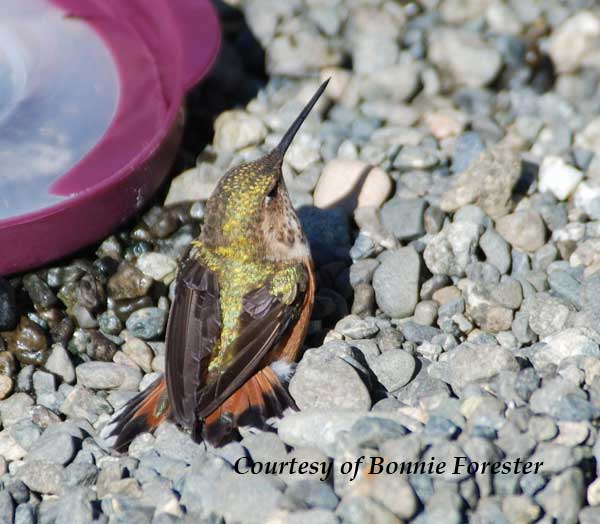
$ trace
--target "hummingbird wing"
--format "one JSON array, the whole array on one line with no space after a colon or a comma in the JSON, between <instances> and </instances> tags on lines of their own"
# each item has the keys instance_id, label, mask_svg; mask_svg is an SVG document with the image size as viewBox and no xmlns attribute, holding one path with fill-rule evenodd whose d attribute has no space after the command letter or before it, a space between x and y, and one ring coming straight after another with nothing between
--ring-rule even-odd
<instances>
[{"instance_id":1,"label":"hummingbird wing","mask_svg":"<svg viewBox=\"0 0 600 524\"><path fill-rule=\"evenodd\" d=\"M293 301L289 305L270 293L271 284L268 280L263 286L246 294L243 299L243 311L240 317L240 332L233 345L226 351L234 356L228 366L213 379L209 379L198 398L197 416L204 418L216 409L265 365L265 358L271 350L277 349L284 338L290 331L300 314L305 301L306 289L298 289Z\"/></svg>"},{"instance_id":2,"label":"hummingbird wing","mask_svg":"<svg viewBox=\"0 0 600 524\"><path fill-rule=\"evenodd\" d=\"M188 428L193 427L197 419L196 413L199 387L204 382L212 350L220 334L221 328L218 279L216 274L197 260L188 259L183 265L176 289L175 296L171 309L166 335L166 378L169 398L173 412L177 421Z\"/></svg>"}]
</instances>

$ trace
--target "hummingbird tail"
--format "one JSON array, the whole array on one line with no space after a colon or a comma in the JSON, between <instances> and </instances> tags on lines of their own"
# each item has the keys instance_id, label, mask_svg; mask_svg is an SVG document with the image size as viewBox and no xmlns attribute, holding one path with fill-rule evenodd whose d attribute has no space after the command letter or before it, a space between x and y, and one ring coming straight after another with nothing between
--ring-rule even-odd
<instances>
[{"instance_id":1,"label":"hummingbird tail","mask_svg":"<svg viewBox=\"0 0 600 524\"><path fill-rule=\"evenodd\" d=\"M101 437L113 448L118 451L124 451L132 440L140 433L152 431L170 414L170 410L165 380L162 376L126 403L123 407L114 413L111 419L101 432Z\"/></svg>"},{"instance_id":2,"label":"hummingbird tail","mask_svg":"<svg viewBox=\"0 0 600 524\"><path fill-rule=\"evenodd\" d=\"M287 391L285 383L287 377L279 373L281 366L275 367L276 362L271 366L265 367L253 376L219 407L205 418L201 436L212 445L216 447L224 445L237 436L237 428L241 426L250 426L268 430L273 428L266 421L272 417L281 417L286 408L298 409L295 403Z\"/></svg>"}]
</instances>

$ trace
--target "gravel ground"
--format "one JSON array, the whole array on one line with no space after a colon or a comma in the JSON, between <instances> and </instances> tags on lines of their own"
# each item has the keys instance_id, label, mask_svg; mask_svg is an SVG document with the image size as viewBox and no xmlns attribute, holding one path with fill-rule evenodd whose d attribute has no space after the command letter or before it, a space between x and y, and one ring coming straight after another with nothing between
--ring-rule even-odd
<instances>
[{"instance_id":1,"label":"gravel ground","mask_svg":"<svg viewBox=\"0 0 600 524\"><path fill-rule=\"evenodd\" d=\"M210 79L190 96L190 125L180 153L176 175L151 208L128 227L78 257L0 283L0 522L17 523L282 523L552 524L600 524L600 498L598 421L600 417L600 158L600 94L600 9L593 0L427 0L408 2L373 0L232 0L219 6L226 36L222 58ZM284 416L274 434L243 431L243 440L218 449L197 445L171 422L134 440L127 455L111 454L97 435L112 413L164 370L164 334L178 258L201 228L204 201L225 169L271 148L321 80L332 77L327 96L307 122L288 154L283 173L310 240L318 269L319 290L307 348L289 387L301 411ZM519 461L544 462L538 472L472 472L368 475L363 467L353 481L342 466L363 457L385 457L386 463L421 460L482 462ZM331 463L332 475L323 483L320 473L239 475L231 468L244 455L256 463L290 460Z\"/></svg>"}]
</instances>

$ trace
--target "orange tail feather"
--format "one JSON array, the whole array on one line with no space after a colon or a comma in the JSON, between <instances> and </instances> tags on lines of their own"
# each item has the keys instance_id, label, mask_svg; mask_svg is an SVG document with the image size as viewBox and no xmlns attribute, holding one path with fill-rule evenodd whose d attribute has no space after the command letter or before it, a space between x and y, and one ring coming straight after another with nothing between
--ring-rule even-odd
<instances>
[{"instance_id":1,"label":"orange tail feather","mask_svg":"<svg viewBox=\"0 0 600 524\"><path fill-rule=\"evenodd\" d=\"M112 419L104 428L101 435L113 448L119 451L123 451L137 434L154 430L170 413L170 409L165 379L161 377L129 401L113 415Z\"/></svg>"},{"instance_id":2,"label":"orange tail feather","mask_svg":"<svg viewBox=\"0 0 600 524\"><path fill-rule=\"evenodd\" d=\"M214 446L220 446L232 440L237 434L237 427L245 425L251 425L259 428L268 429L267 419L271 417L280 417L288 406L296 410L295 403L280 380L271 367L265 367L251 378L228 398L222 405L205 418L202 433L203 439L209 442Z\"/></svg>"}]
</instances>

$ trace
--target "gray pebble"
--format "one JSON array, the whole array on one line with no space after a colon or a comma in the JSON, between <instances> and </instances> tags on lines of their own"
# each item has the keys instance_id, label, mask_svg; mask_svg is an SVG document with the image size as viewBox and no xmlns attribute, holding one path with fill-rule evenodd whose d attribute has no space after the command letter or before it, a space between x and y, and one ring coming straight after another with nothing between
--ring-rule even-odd
<instances>
[{"instance_id":1,"label":"gray pebble","mask_svg":"<svg viewBox=\"0 0 600 524\"><path fill-rule=\"evenodd\" d=\"M595 507L587 506L582 508L578 515L579 524L600 524L600 507Z\"/></svg>"},{"instance_id":2,"label":"gray pebble","mask_svg":"<svg viewBox=\"0 0 600 524\"><path fill-rule=\"evenodd\" d=\"M127 328L132 335L144 340L151 340L161 335L165 329L167 318L167 312L159 308L151 307L138 310L131 314L126 323Z\"/></svg>"},{"instance_id":3,"label":"gray pebble","mask_svg":"<svg viewBox=\"0 0 600 524\"><path fill-rule=\"evenodd\" d=\"M350 429L350 433L353 443L358 446L370 448L377 447L388 440L403 436L407 433L407 429L394 420L372 417L367 417L359 419Z\"/></svg>"},{"instance_id":4,"label":"gray pebble","mask_svg":"<svg viewBox=\"0 0 600 524\"><path fill-rule=\"evenodd\" d=\"M400 476L392 475L379 475L375 477L372 489L372 497L399 518L404 520L408 520L416 513L418 506L418 501L413 490L408 481Z\"/></svg>"},{"instance_id":5,"label":"gray pebble","mask_svg":"<svg viewBox=\"0 0 600 524\"><path fill-rule=\"evenodd\" d=\"M429 234L436 234L442 229L444 221L445 215L443 211L439 207L433 206L429 206L425 211L423 216L423 220L424 228L425 232Z\"/></svg>"},{"instance_id":6,"label":"gray pebble","mask_svg":"<svg viewBox=\"0 0 600 524\"><path fill-rule=\"evenodd\" d=\"M275 433L265 432L261 432L245 436L241 443L248 451L253 461L268 461L275 457L279 459L283 459L288 455L284 444Z\"/></svg>"},{"instance_id":7,"label":"gray pebble","mask_svg":"<svg viewBox=\"0 0 600 524\"><path fill-rule=\"evenodd\" d=\"M548 484L541 492L536 495L535 499L542 507L546 514L552 517L557 521L567 524L577 524L577 516L583 502L584 492L584 484L583 475L580 469L574 468L570 468L559 475L552 478Z\"/></svg>"},{"instance_id":8,"label":"gray pebble","mask_svg":"<svg viewBox=\"0 0 600 524\"><path fill-rule=\"evenodd\" d=\"M446 28L437 30L431 33L429 43L429 59L443 71L447 73L455 82L472 87L483 87L494 79L500 70L502 63L502 58L499 52L481 39L476 33L463 29Z\"/></svg>"},{"instance_id":9,"label":"gray pebble","mask_svg":"<svg viewBox=\"0 0 600 524\"><path fill-rule=\"evenodd\" d=\"M412 240L424 234L423 218L425 207L425 201L422 199L409 199L395 198L385 203L381 211L381 219L384 226L387 230L394 234L396 238L402 241Z\"/></svg>"},{"instance_id":10,"label":"gray pebble","mask_svg":"<svg viewBox=\"0 0 600 524\"><path fill-rule=\"evenodd\" d=\"M98 318L98 322L100 330L107 334L117 335L122 329L122 322L113 310L109 309L101 314Z\"/></svg>"},{"instance_id":11,"label":"gray pebble","mask_svg":"<svg viewBox=\"0 0 600 524\"><path fill-rule=\"evenodd\" d=\"M425 262L429 270L435 275L464 276L467 266L474 256L478 244L480 233L480 226L471 222L456 222L449 225L431 239L423 254Z\"/></svg>"},{"instance_id":12,"label":"gray pebble","mask_svg":"<svg viewBox=\"0 0 600 524\"><path fill-rule=\"evenodd\" d=\"M439 162L439 158L435 151L428 148L413 146L405 146L395 158L393 164L394 167L401 170L414 169L428 169L436 166Z\"/></svg>"},{"instance_id":13,"label":"gray pebble","mask_svg":"<svg viewBox=\"0 0 600 524\"><path fill-rule=\"evenodd\" d=\"M352 349L346 344L338 342L331 342L319 348L307 350L297 367L289 386L289 391L300 409L315 408L319 409L332 408L341 408L363 410L368 410L371 405L371 398L368 390L363 381L353 366L349 362L354 358Z\"/></svg>"},{"instance_id":14,"label":"gray pebble","mask_svg":"<svg viewBox=\"0 0 600 524\"><path fill-rule=\"evenodd\" d=\"M546 233L544 224L539 214L531 209L527 211L518 211L500 218L496 223L496 229L501 236L515 248L528 252L534 252L544 245Z\"/></svg>"},{"instance_id":15,"label":"gray pebble","mask_svg":"<svg viewBox=\"0 0 600 524\"><path fill-rule=\"evenodd\" d=\"M485 149L485 146L479 135L475 132L468 131L458 136L454 145L451 168L454 173L459 173L467 169L473 160L478 157L481 152Z\"/></svg>"},{"instance_id":16,"label":"gray pebble","mask_svg":"<svg viewBox=\"0 0 600 524\"><path fill-rule=\"evenodd\" d=\"M319 508L323 509L334 510L338 503L338 498L329 485L319 480L303 479L290 484L284 495L284 505L290 509Z\"/></svg>"},{"instance_id":17,"label":"gray pebble","mask_svg":"<svg viewBox=\"0 0 600 524\"><path fill-rule=\"evenodd\" d=\"M379 503L374 501L367 496L357 496L344 498L336 510L336 515L342 522L350 524L361 524L367 522L375 522L385 524L398 524L400 521L392 512L388 510Z\"/></svg>"},{"instance_id":18,"label":"gray pebble","mask_svg":"<svg viewBox=\"0 0 600 524\"><path fill-rule=\"evenodd\" d=\"M81 364L76 368L77 381L81 385L93 389L111 389L120 388L132 390L136 390L141 379L141 374L139 369L124 365L107 362L99 362L95 361Z\"/></svg>"},{"instance_id":19,"label":"gray pebble","mask_svg":"<svg viewBox=\"0 0 600 524\"><path fill-rule=\"evenodd\" d=\"M65 495L60 498L55 524L86 524L93 521L93 509L90 501L94 499L94 494L89 488L83 487L76 487L68 491L68 495Z\"/></svg>"},{"instance_id":20,"label":"gray pebble","mask_svg":"<svg viewBox=\"0 0 600 524\"><path fill-rule=\"evenodd\" d=\"M581 299L581 283L566 271L558 270L548 272L548 283L551 289L556 295L572 304L578 308L582 308Z\"/></svg>"},{"instance_id":21,"label":"gray pebble","mask_svg":"<svg viewBox=\"0 0 600 524\"><path fill-rule=\"evenodd\" d=\"M433 300L425 300L418 303L415 310L413 318L416 323L425 326L431 326L435 321L438 315L438 303Z\"/></svg>"},{"instance_id":22,"label":"gray pebble","mask_svg":"<svg viewBox=\"0 0 600 524\"><path fill-rule=\"evenodd\" d=\"M370 366L379 381L389 391L394 391L408 384L413 377L416 367L415 359L408 353L399 349L391 349L383 353L371 361Z\"/></svg>"},{"instance_id":23,"label":"gray pebble","mask_svg":"<svg viewBox=\"0 0 600 524\"><path fill-rule=\"evenodd\" d=\"M349 278L350 284L354 287L362 283L370 284L375 271L380 262L376 259L366 259L362 260L358 260L351 265L349 273Z\"/></svg>"},{"instance_id":24,"label":"gray pebble","mask_svg":"<svg viewBox=\"0 0 600 524\"><path fill-rule=\"evenodd\" d=\"M538 350L532 355L531 360L535 367L540 369L549 364L559 365L565 358L580 356L590 356L596 358L600 357L600 349L597 342L600 340L592 331L584 328L570 328L549 336L543 339L544 344L538 346Z\"/></svg>"},{"instance_id":25,"label":"gray pebble","mask_svg":"<svg viewBox=\"0 0 600 524\"><path fill-rule=\"evenodd\" d=\"M510 268L511 262L510 246L503 238L492 229L488 229L480 238L480 246L485 255L488 262L496 267L501 274L507 274Z\"/></svg>"},{"instance_id":26,"label":"gray pebble","mask_svg":"<svg viewBox=\"0 0 600 524\"><path fill-rule=\"evenodd\" d=\"M39 461L66 466L74 457L78 448L75 438L67 433L60 431L53 431L47 430L35 443L29 451L28 460Z\"/></svg>"},{"instance_id":27,"label":"gray pebble","mask_svg":"<svg viewBox=\"0 0 600 524\"><path fill-rule=\"evenodd\" d=\"M533 392L530 399L530 408L536 413L549 415L554 418L560 420L579 421L590 420L597 416L599 409L591 404L587 399L584 391L578 388L571 383L561 378L556 378L552 380L545 381L541 388Z\"/></svg>"},{"instance_id":28,"label":"gray pebble","mask_svg":"<svg viewBox=\"0 0 600 524\"><path fill-rule=\"evenodd\" d=\"M58 464L53 464L40 461L26 461L17 471L16 478L22 481L30 490L43 494L58 494L62 492L64 488L64 474L63 467Z\"/></svg>"},{"instance_id":29,"label":"gray pebble","mask_svg":"<svg viewBox=\"0 0 600 524\"><path fill-rule=\"evenodd\" d=\"M335 326L335 330L345 336L352 339L360 339L369 338L377 334L379 329L373 317L361 318L354 315L350 315L340 320Z\"/></svg>"},{"instance_id":30,"label":"gray pebble","mask_svg":"<svg viewBox=\"0 0 600 524\"><path fill-rule=\"evenodd\" d=\"M8 491L2 490L0 493L0 521L7 523L12 523L14 515L15 509L15 505L13 499Z\"/></svg>"},{"instance_id":31,"label":"gray pebble","mask_svg":"<svg viewBox=\"0 0 600 524\"><path fill-rule=\"evenodd\" d=\"M37 519L36 516L36 509L34 505L30 503L24 503L26 504L21 504L16 508L15 517L15 524L35 524Z\"/></svg>"},{"instance_id":32,"label":"gray pebble","mask_svg":"<svg viewBox=\"0 0 600 524\"><path fill-rule=\"evenodd\" d=\"M375 291L378 306L389 316L397 318L407 317L413 313L418 300L419 288L419 278L421 269L419 256L411 246L388 252L381 259L381 263L375 271L373 278L373 287Z\"/></svg>"},{"instance_id":33,"label":"gray pebble","mask_svg":"<svg viewBox=\"0 0 600 524\"><path fill-rule=\"evenodd\" d=\"M364 283L360 283L355 286L354 291L354 298L352 304L351 312L353 315L364 316L369 316L374 314L376 301L375 296L375 292L371 285Z\"/></svg>"},{"instance_id":34,"label":"gray pebble","mask_svg":"<svg viewBox=\"0 0 600 524\"><path fill-rule=\"evenodd\" d=\"M81 386L76 386L66 397L59 410L64 414L76 418L82 418L94 424L102 414L109 414L113 411L109 403L101 397L95 395L89 390Z\"/></svg>"},{"instance_id":35,"label":"gray pebble","mask_svg":"<svg viewBox=\"0 0 600 524\"><path fill-rule=\"evenodd\" d=\"M511 352L499 346L489 345L475 345L467 342L462 344L457 348L447 354L447 358L444 364L447 368L447 377L450 384L455 388L461 389L469 383L482 380L488 380L501 371L506 370L518 371L519 367L518 363Z\"/></svg>"},{"instance_id":36,"label":"gray pebble","mask_svg":"<svg viewBox=\"0 0 600 524\"><path fill-rule=\"evenodd\" d=\"M401 324L401 329L405 339L412 342L421 343L426 341L430 341L436 336L441 334L441 330L431 326L423 325L412 321L408 321Z\"/></svg>"},{"instance_id":37,"label":"gray pebble","mask_svg":"<svg viewBox=\"0 0 600 524\"><path fill-rule=\"evenodd\" d=\"M70 384L75 381L75 370L72 362L65 348L59 344L55 344L52 348L45 364L46 370L60 377L65 382Z\"/></svg>"}]
</instances>

